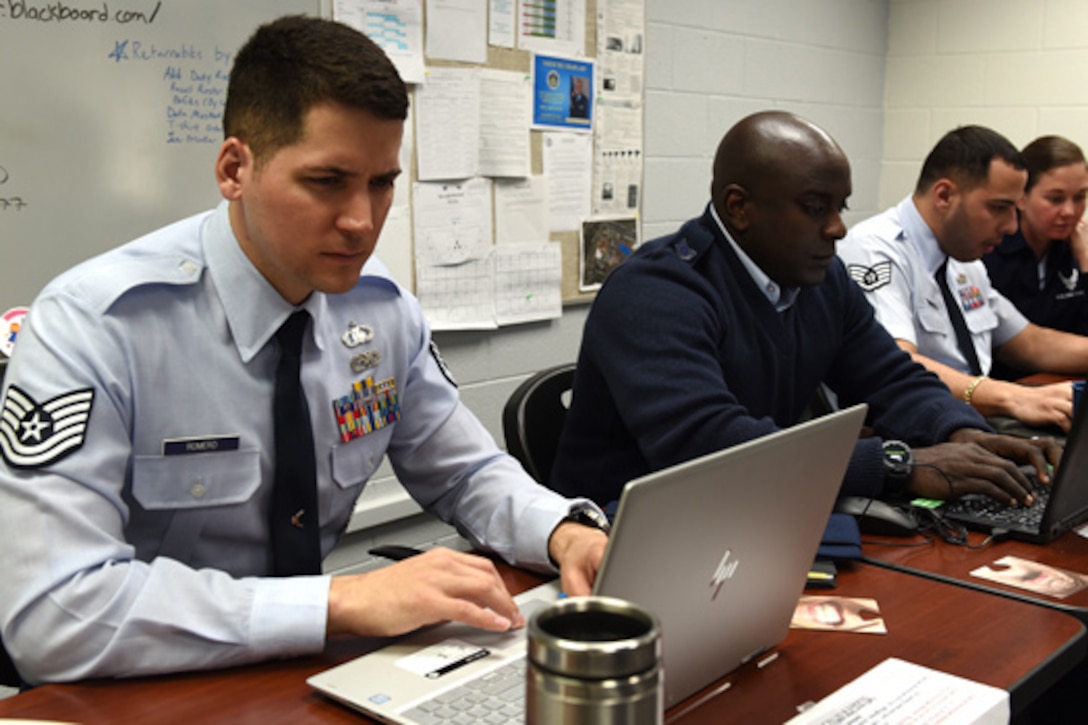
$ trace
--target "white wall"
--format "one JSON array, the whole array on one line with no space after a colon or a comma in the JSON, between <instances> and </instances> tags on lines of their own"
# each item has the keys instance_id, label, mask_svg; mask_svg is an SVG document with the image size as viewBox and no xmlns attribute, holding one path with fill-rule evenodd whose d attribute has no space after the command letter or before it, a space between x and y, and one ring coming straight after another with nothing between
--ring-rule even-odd
<instances>
[{"instance_id":1,"label":"white wall","mask_svg":"<svg viewBox=\"0 0 1088 725\"><path fill-rule=\"evenodd\" d=\"M758 110L775 108L793 111L824 127L844 148L852 164L854 190L847 222L867 217L878 210L876 191L882 149L884 86L888 0L646 0L647 28L647 77L645 119L645 154L644 235L647 239L671 232L685 220L701 213L708 201L712 158L722 135L739 119Z\"/></svg>"},{"instance_id":2,"label":"white wall","mask_svg":"<svg viewBox=\"0 0 1088 725\"><path fill-rule=\"evenodd\" d=\"M1088 3L1083 0L891 0L885 100L884 152L879 195L881 208L893 205L913 190L924 156L944 133L961 124L978 123L1000 131L1019 148L1040 135L1057 133L1088 148Z\"/></svg>"}]
</instances>

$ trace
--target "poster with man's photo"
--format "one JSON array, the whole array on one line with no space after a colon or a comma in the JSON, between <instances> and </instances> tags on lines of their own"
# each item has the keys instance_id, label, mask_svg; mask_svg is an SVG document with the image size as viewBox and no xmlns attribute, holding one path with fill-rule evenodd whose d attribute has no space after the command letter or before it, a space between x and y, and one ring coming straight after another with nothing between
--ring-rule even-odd
<instances>
[{"instance_id":1,"label":"poster with man's photo","mask_svg":"<svg viewBox=\"0 0 1088 725\"><path fill-rule=\"evenodd\" d=\"M535 54L533 58L533 128L539 129L589 132L592 127L594 100L594 62L587 60Z\"/></svg>"}]
</instances>

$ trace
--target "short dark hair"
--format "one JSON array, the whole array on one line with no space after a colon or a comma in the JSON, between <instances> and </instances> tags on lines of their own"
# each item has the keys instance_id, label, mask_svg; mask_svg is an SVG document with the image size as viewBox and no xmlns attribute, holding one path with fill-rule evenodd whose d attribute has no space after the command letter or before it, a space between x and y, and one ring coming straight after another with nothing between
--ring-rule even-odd
<instances>
[{"instance_id":1,"label":"short dark hair","mask_svg":"<svg viewBox=\"0 0 1088 725\"><path fill-rule=\"evenodd\" d=\"M369 112L382 119L403 120L407 117L408 99L406 87L391 61L377 45L363 34L341 23L321 18L297 15L283 17L259 27L237 53L230 76L223 118L224 137L239 137L251 147L258 165L280 149L295 142L301 137L305 115L317 104L329 102Z\"/></svg>"},{"instance_id":2,"label":"short dark hair","mask_svg":"<svg viewBox=\"0 0 1088 725\"><path fill-rule=\"evenodd\" d=\"M1021 153L1025 162L1028 173L1028 179L1025 192L1029 191L1038 181L1040 175L1053 169L1077 163L1086 164L1086 160L1082 150L1077 144L1066 138L1054 135L1048 135L1037 138L1022 149Z\"/></svg>"},{"instance_id":3,"label":"short dark hair","mask_svg":"<svg viewBox=\"0 0 1088 725\"><path fill-rule=\"evenodd\" d=\"M916 192L925 192L940 178L950 178L965 190L970 190L986 182L989 175L990 164L995 158L1003 160L1018 170L1026 169L1024 160L1020 153L1007 138L991 129L975 125L960 126L945 134L925 159L916 188Z\"/></svg>"}]
</instances>

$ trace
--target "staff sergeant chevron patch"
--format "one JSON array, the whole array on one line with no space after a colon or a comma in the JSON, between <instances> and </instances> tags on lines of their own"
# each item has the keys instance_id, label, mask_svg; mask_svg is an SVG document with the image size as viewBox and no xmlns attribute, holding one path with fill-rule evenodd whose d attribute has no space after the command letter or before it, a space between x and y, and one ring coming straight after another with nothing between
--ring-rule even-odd
<instances>
[{"instance_id":1,"label":"staff sergeant chevron patch","mask_svg":"<svg viewBox=\"0 0 1088 725\"><path fill-rule=\"evenodd\" d=\"M891 283L892 266L890 261L883 261L868 267L862 265L851 264L846 267L850 276L865 292L870 292Z\"/></svg>"},{"instance_id":2,"label":"staff sergeant chevron patch","mask_svg":"<svg viewBox=\"0 0 1088 725\"><path fill-rule=\"evenodd\" d=\"M90 388L66 393L44 403L39 403L23 390L14 385L9 385L0 416L0 452L8 465L17 468L35 468L52 463L77 450L82 446L95 392Z\"/></svg>"}]
</instances>

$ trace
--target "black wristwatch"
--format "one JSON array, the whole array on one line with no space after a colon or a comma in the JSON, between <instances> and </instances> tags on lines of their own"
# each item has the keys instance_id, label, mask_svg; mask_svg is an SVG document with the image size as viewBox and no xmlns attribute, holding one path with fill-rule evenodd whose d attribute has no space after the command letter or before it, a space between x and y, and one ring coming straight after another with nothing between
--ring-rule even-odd
<instances>
[{"instance_id":1,"label":"black wristwatch","mask_svg":"<svg viewBox=\"0 0 1088 725\"><path fill-rule=\"evenodd\" d=\"M592 528L597 528L605 533L609 533L611 526L606 516L593 507L582 504L574 506L567 515L559 523L571 522L576 523Z\"/></svg>"},{"instance_id":2,"label":"black wristwatch","mask_svg":"<svg viewBox=\"0 0 1088 725\"><path fill-rule=\"evenodd\" d=\"M556 526L557 528L564 523L570 522L600 530L606 534L610 532L610 524L606 516L595 508L585 504L575 504L569 512ZM549 554L549 560L554 567L559 568L559 564Z\"/></svg>"},{"instance_id":3,"label":"black wristwatch","mask_svg":"<svg viewBox=\"0 0 1088 725\"><path fill-rule=\"evenodd\" d=\"M889 496L901 495L905 493L915 464L910 446L900 440L887 440L882 443L885 478L885 494Z\"/></svg>"}]
</instances>

